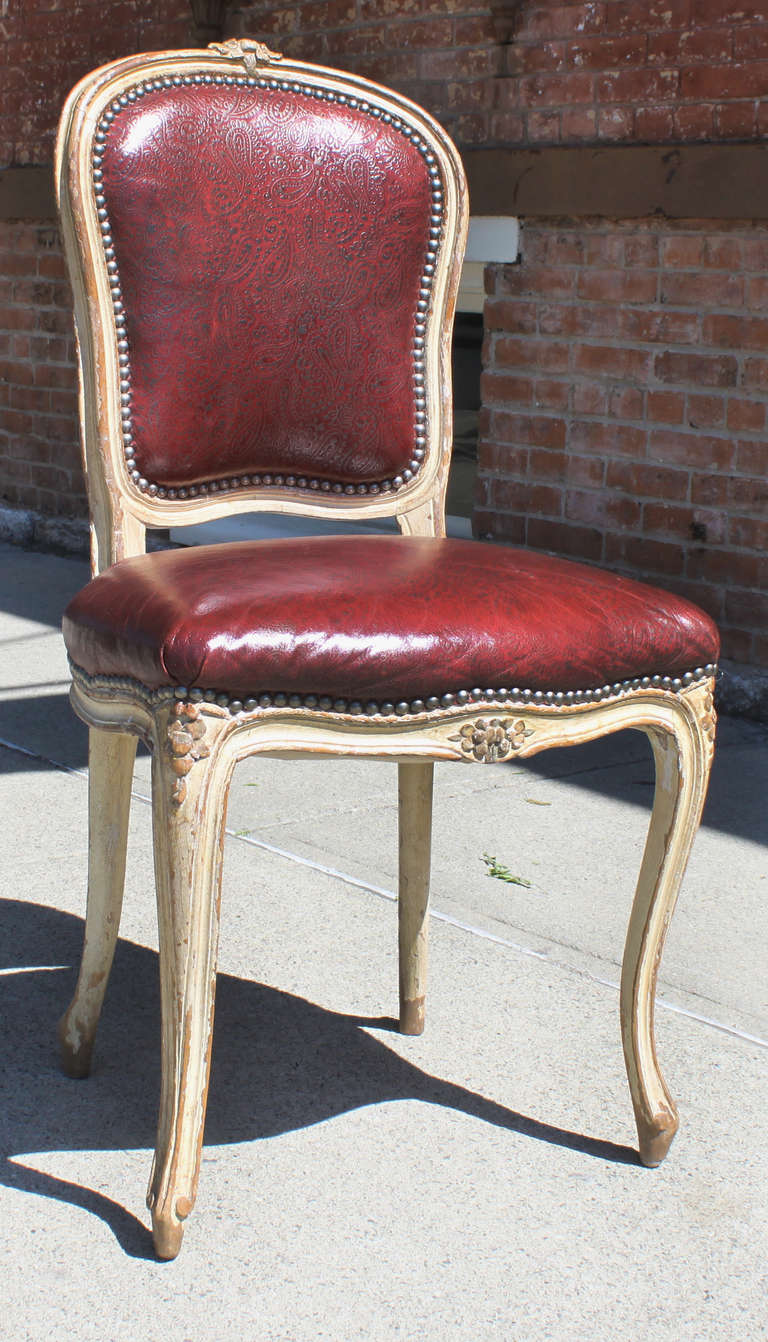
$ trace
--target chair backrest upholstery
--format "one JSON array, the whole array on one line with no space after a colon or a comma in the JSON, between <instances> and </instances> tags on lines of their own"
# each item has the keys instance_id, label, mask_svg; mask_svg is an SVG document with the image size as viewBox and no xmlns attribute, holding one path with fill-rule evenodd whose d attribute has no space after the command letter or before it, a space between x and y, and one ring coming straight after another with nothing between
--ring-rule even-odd
<instances>
[{"instance_id":1,"label":"chair backrest upholstery","mask_svg":"<svg viewBox=\"0 0 768 1342\"><path fill-rule=\"evenodd\" d=\"M209 50L134 57L97 70L74 90L61 118L56 173L66 248L74 286L83 396L83 440L97 530L119 530L122 516L144 525L166 525L254 507L345 516L406 512L443 490L451 433L448 345L466 223L464 178L455 148L432 119L399 96L359 79L315 66L290 64L247 40ZM133 547L102 543L97 568Z\"/></svg>"}]
</instances>

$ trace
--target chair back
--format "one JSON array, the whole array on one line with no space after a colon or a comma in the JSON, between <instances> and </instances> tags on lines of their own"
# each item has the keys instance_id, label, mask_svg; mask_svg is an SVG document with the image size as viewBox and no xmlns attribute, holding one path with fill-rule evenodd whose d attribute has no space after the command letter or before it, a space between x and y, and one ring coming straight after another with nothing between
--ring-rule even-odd
<instances>
[{"instance_id":1,"label":"chair back","mask_svg":"<svg viewBox=\"0 0 768 1342\"><path fill-rule=\"evenodd\" d=\"M96 530L110 533L95 568L136 547L114 542L115 532L194 521L253 508L347 517L407 512L443 494L451 437L449 339L466 225L466 197L462 168L454 147L430 116L397 95L353 76L284 60L257 43L233 41L205 51L167 52L115 62L81 81L66 105L59 132L57 178L67 256L73 281L81 367L84 448Z\"/></svg>"}]
</instances>

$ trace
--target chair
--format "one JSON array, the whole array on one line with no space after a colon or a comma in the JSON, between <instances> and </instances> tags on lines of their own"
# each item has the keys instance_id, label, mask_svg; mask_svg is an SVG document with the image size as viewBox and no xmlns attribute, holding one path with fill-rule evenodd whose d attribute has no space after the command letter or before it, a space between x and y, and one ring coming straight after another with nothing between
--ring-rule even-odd
<instances>
[{"instance_id":1,"label":"chair","mask_svg":"<svg viewBox=\"0 0 768 1342\"><path fill-rule=\"evenodd\" d=\"M85 944L76 994L59 1027L64 1067L73 1076L86 1076L119 926L132 769L138 737L151 747L162 1020L162 1077L157 1143L148 1197L158 1255L174 1258L196 1195L209 1072L226 799L234 764L251 753L385 758L399 763L400 869L400 1030L413 1035L423 1030L433 761L473 764L510 760L631 727L647 733L658 775L649 835L627 937L621 988L621 1029L643 1163L662 1161L678 1120L654 1053L653 999L660 952L705 796L714 740L713 683L719 638L710 618L681 598L599 570L538 553L444 538L444 499L451 444L449 341L466 226L466 186L457 152L434 120L404 98L359 78L287 59L250 40L233 40L207 49L130 57L97 70L76 86L63 111L57 151L57 189L75 302L81 381L82 433L92 512L92 580L71 602L64 619L75 710L90 728L90 852ZM402 534L314 537L145 553L145 529L196 522L255 508L343 521L394 516Z\"/></svg>"}]
</instances>

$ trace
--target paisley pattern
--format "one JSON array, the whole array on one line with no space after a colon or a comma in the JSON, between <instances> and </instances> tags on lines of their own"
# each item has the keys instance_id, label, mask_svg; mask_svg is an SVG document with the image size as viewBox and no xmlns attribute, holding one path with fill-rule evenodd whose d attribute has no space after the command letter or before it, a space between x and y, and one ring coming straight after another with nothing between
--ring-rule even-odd
<instances>
[{"instance_id":1,"label":"paisley pattern","mask_svg":"<svg viewBox=\"0 0 768 1342\"><path fill-rule=\"evenodd\" d=\"M121 354L126 458L134 479L151 493L258 482L366 493L399 486L416 472L424 455L423 331L439 232L442 192L436 159L419 133L367 103L276 79L188 77L142 84L111 105L94 136L94 185L112 286Z\"/></svg>"},{"instance_id":2,"label":"paisley pattern","mask_svg":"<svg viewBox=\"0 0 768 1342\"><path fill-rule=\"evenodd\" d=\"M467 687L501 687L572 691L642 676L677 675L717 659L719 634L708 616L681 597L600 570L541 554L476 542L389 536L352 536L241 543L164 552L121 561L88 584L69 605L64 618L65 639L72 661L90 675L127 676L150 688L169 685L216 690L242 699L267 692L374 701L421 700Z\"/></svg>"}]
</instances>

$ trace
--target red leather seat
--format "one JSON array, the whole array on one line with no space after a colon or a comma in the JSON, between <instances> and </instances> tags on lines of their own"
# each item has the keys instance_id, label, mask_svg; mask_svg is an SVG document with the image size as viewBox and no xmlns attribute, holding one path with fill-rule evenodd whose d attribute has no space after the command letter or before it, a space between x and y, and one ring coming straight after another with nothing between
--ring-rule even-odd
<instances>
[{"instance_id":1,"label":"red leather seat","mask_svg":"<svg viewBox=\"0 0 768 1342\"><path fill-rule=\"evenodd\" d=\"M683 598L595 568L523 550L457 540L379 536L350 536L233 544L172 551L123 560L93 580L71 601L64 618L65 639L73 662L91 675L128 676L151 688L167 685L212 691L246 702L265 694L349 700L361 712L437 706L442 696L483 690L582 691L637 677L682 675L717 659L718 633L709 617Z\"/></svg>"}]
</instances>

